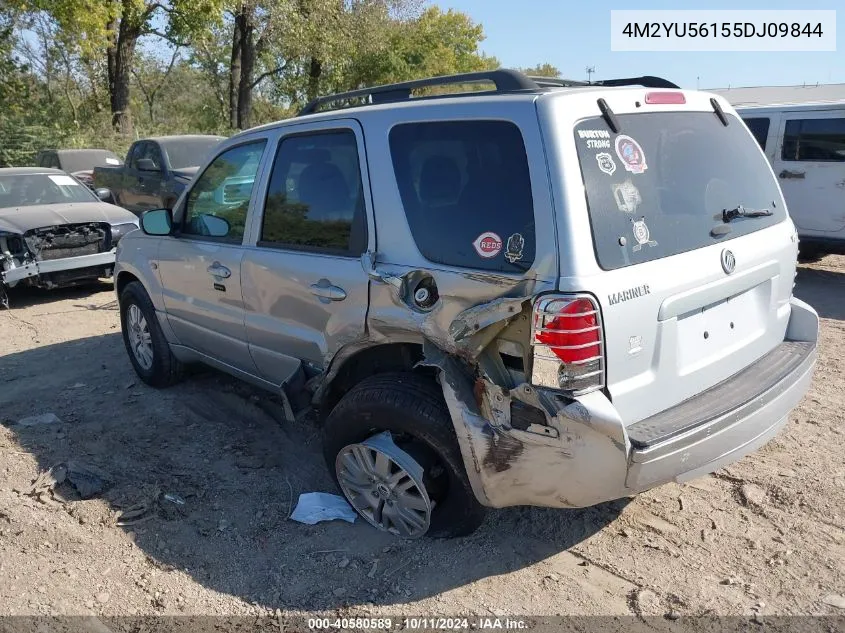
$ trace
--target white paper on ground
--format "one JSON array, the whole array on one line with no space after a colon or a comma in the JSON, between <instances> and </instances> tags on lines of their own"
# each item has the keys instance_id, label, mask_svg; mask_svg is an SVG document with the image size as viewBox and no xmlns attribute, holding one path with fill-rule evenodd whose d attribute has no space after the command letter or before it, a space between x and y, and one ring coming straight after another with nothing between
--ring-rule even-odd
<instances>
[{"instance_id":1,"label":"white paper on ground","mask_svg":"<svg viewBox=\"0 0 845 633\"><path fill-rule=\"evenodd\" d=\"M311 525L324 521L339 519L354 523L357 513L344 498L337 495L326 493L313 492L301 494L290 518L298 522Z\"/></svg>"},{"instance_id":2,"label":"white paper on ground","mask_svg":"<svg viewBox=\"0 0 845 633\"><path fill-rule=\"evenodd\" d=\"M77 186L80 184L69 176L63 175L51 175L47 176L57 185L62 186L66 186L68 185L73 186Z\"/></svg>"},{"instance_id":3,"label":"white paper on ground","mask_svg":"<svg viewBox=\"0 0 845 633\"><path fill-rule=\"evenodd\" d=\"M117 159L109 157L105 157L105 162L110 165L119 165L120 161Z\"/></svg>"}]
</instances>

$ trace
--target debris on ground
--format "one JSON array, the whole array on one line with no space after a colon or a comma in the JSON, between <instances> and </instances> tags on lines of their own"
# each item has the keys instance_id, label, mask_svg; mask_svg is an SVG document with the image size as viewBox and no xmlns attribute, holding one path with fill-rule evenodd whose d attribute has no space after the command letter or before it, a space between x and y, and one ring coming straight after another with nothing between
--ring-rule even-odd
<instances>
[{"instance_id":1,"label":"debris on ground","mask_svg":"<svg viewBox=\"0 0 845 633\"><path fill-rule=\"evenodd\" d=\"M830 594L822 597L822 602L827 605L832 606L839 609L845 609L845 596L841 595L834 594Z\"/></svg>"},{"instance_id":2,"label":"debris on ground","mask_svg":"<svg viewBox=\"0 0 845 633\"><path fill-rule=\"evenodd\" d=\"M100 468L91 464L75 460L69 460L65 463L67 470L66 479L76 490L82 499L89 499L103 492L112 482L111 476Z\"/></svg>"},{"instance_id":3,"label":"debris on ground","mask_svg":"<svg viewBox=\"0 0 845 633\"><path fill-rule=\"evenodd\" d=\"M158 501L161 494L159 489L155 488L152 491L139 501L120 510L115 517L115 525L122 527L137 524L148 520L156 516L156 512L158 507Z\"/></svg>"},{"instance_id":4,"label":"debris on ground","mask_svg":"<svg viewBox=\"0 0 845 633\"><path fill-rule=\"evenodd\" d=\"M310 525L320 522L340 519L351 523L355 522L357 515L355 511L344 498L334 494L314 492L301 494L294 510L290 517L294 521Z\"/></svg>"},{"instance_id":5,"label":"debris on ground","mask_svg":"<svg viewBox=\"0 0 845 633\"><path fill-rule=\"evenodd\" d=\"M105 471L91 464L75 460L68 461L57 464L41 474L34 480L30 489L26 494L35 498L42 502L47 502L46 494L52 497L56 487L65 482L69 483L77 492L82 499L90 499L105 490L111 484L111 478Z\"/></svg>"},{"instance_id":6,"label":"debris on ground","mask_svg":"<svg viewBox=\"0 0 845 633\"><path fill-rule=\"evenodd\" d=\"M61 420L52 412L45 413L22 418L17 422L18 426L28 427L61 423Z\"/></svg>"},{"instance_id":7,"label":"debris on ground","mask_svg":"<svg viewBox=\"0 0 845 633\"><path fill-rule=\"evenodd\" d=\"M39 474L33 482L29 491L25 494L36 499L42 503L48 503L53 501L53 492L57 486L64 482L67 474L67 468L65 464L59 464Z\"/></svg>"}]
</instances>

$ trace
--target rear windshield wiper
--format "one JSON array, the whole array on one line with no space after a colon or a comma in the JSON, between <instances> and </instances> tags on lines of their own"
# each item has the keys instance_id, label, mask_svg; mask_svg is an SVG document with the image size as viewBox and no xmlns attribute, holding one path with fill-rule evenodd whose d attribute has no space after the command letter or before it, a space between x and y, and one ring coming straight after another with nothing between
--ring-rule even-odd
<instances>
[{"instance_id":1,"label":"rear windshield wiper","mask_svg":"<svg viewBox=\"0 0 845 633\"><path fill-rule=\"evenodd\" d=\"M727 223L738 217L761 217L774 215L771 209L747 209L740 205L738 207L731 209L724 209L722 213L722 218L723 222Z\"/></svg>"}]
</instances>

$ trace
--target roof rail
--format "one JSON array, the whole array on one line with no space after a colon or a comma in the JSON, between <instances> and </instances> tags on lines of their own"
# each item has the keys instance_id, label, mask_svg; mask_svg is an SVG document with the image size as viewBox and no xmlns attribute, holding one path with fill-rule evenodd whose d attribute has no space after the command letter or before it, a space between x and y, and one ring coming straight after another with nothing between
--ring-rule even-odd
<instances>
[{"instance_id":1,"label":"roof rail","mask_svg":"<svg viewBox=\"0 0 845 633\"><path fill-rule=\"evenodd\" d=\"M640 86L650 88L659 88L680 89L680 87L672 82L662 78L654 76L640 76L642 77L615 79L610 79L593 82L587 85L609 86L607 87L622 86Z\"/></svg>"},{"instance_id":2,"label":"roof rail","mask_svg":"<svg viewBox=\"0 0 845 633\"><path fill-rule=\"evenodd\" d=\"M482 82L494 83L496 89L469 93L473 96L505 93L534 92L556 87L617 86L641 86L649 88L680 88L677 85L659 77L649 76L588 82L560 78L529 76L511 69L497 69L495 70L465 73L409 81L361 89L318 97L309 102L296 116L303 116L317 112L323 105L346 100L368 98L370 104L376 104L411 100L412 90L429 87Z\"/></svg>"},{"instance_id":3,"label":"roof rail","mask_svg":"<svg viewBox=\"0 0 845 633\"><path fill-rule=\"evenodd\" d=\"M428 87L478 82L489 82L495 85L495 91L483 91L488 94L497 93L536 91L541 87L536 83L517 71L506 69L465 73L429 78L367 88L318 97L307 104L300 112L298 116L315 113L321 105L348 99L370 97L372 103L384 103L411 99L412 90Z\"/></svg>"},{"instance_id":4,"label":"roof rail","mask_svg":"<svg viewBox=\"0 0 845 633\"><path fill-rule=\"evenodd\" d=\"M659 77L651 76L644 76L632 78L611 79L589 82L559 78L530 76L529 79L535 82L541 87L570 87L603 86L611 87L622 86L640 86L650 88L668 88L679 89L679 86L669 81Z\"/></svg>"}]
</instances>

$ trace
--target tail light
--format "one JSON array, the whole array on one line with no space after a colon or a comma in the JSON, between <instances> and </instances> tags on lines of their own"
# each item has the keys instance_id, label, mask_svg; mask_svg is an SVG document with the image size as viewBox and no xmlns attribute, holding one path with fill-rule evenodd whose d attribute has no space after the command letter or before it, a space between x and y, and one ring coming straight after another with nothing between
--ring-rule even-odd
<instances>
[{"instance_id":1,"label":"tail light","mask_svg":"<svg viewBox=\"0 0 845 633\"><path fill-rule=\"evenodd\" d=\"M604 345L599 308L592 298L583 295L542 297L536 301L533 313L532 338L533 356L532 383L536 386L561 390L577 395L602 388L604 384Z\"/></svg>"},{"instance_id":2,"label":"tail light","mask_svg":"<svg viewBox=\"0 0 845 633\"><path fill-rule=\"evenodd\" d=\"M648 92L645 97L645 102L648 104L686 104L685 95L681 92Z\"/></svg>"}]
</instances>

